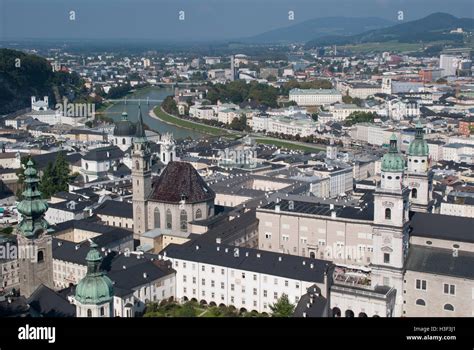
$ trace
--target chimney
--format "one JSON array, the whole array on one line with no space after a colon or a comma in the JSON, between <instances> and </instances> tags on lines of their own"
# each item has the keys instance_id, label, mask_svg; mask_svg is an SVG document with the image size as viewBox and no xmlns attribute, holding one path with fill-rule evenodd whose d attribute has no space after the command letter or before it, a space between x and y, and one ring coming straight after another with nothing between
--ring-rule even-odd
<instances>
[{"instance_id":1,"label":"chimney","mask_svg":"<svg viewBox=\"0 0 474 350\"><path fill-rule=\"evenodd\" d=\"M217 239L216 237L216 242L217 244L221 244L221 239L219 236Z\"/></svg>"}]
</instances>

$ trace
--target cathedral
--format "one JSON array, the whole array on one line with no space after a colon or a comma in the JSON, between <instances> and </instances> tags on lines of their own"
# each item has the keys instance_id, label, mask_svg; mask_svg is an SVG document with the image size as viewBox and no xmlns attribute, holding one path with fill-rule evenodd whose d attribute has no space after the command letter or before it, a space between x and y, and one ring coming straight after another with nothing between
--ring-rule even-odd
<instances>
[{"instance_id":1,"label":"cathedral","mask_svg":"<svg viewBox=\"0 0 474 350\"><path fill-rule=\"evenodd\" d=\"M195 220L204 220L214 215L214 204L215 194L212 190L200 176L191 164L173 160L173 152L168 152L168 158L164 153L161 158L169 161L166 167L156 182L152 183L151 170L150 171L152 154L150 147L150 143L147 139L143 125L142 115L140 111L133 144L132 157L133 207L134 233L137 239L147 231L157 228L163 232L181 234L188 233L188 222Z\"/></svg>"}]
</instances>

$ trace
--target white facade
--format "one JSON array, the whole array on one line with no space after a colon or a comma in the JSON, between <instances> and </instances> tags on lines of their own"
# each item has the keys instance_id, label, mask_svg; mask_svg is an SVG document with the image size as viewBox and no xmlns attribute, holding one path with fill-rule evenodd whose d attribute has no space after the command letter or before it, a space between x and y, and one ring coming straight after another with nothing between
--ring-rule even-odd
<instances>
[{"instance_id":1,"label":"white facade","mask_svg":"<svg viewBox=\"0 0 474 350\"><path fill-rule=\"evenodd\" d=\"M195 299L199 301L204 301L208 304L213 303L217 305L232 305L238 309L254 310L258 312L271 313L270 305L274 304L285 293L292 303L297 303L306 292L307 288L315 284L315 281L305 281L258 272L228 267L223 265L207 263L176 258L168 254L165 258L172 261L172 265L176 272L176 296L179 301ZM238 248L221 247L217 244L215 249L222 249L223 254L234 255ZM327 289L325 284L316 284L321 288L323 297L327 297ZM267 252L254 250L249 254L274 254ZM309 269L313 268L309 259L302 268ZM285 255L280 262L284 264Z\"/></svg>"},{"instance_id":2,"label":"white facade","mask_svg":"<svg viewBox=\"0 0 474 350\"><path fill-rule=\"evenodd\" d=\"M289 100L294 101L300 106L307 106L328 105L333 103L342 102L342 97L341 93L334 89L292 89L289 94Z\"/></svg>"}]
</instances>

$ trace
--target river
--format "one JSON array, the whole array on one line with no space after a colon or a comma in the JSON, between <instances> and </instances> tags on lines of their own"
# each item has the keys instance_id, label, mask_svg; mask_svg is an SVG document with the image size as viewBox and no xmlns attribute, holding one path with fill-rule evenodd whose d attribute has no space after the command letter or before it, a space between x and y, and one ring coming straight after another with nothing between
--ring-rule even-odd
<instances>
[{"instance_id":1,"label":"river","mask_svg":"<svg viewBox=\"0 0 474 350\"><path fill-rule=\"evenodd\" d=\"M163 134L170 131L174 136L175 139L180 139L189 137L196 139L206 136L196 131L181 128L161 122L161 121L150 117L149 112L154 106L160 104L156 102L151 102L148 106L146 102L147 98L151 100L162 100L166 97L174 94L173 89L171 88L166 88L151 87L147 88L141 89L127 96L127 99L142 99L141 106L144 123L148 125L153 130ZM128 114L129 121L137 122L138 112L138 102L117 102L105 109L105 115L114 119L115 120L120 120L122 112L125 110Z\"/></svg>"}]
</instances>

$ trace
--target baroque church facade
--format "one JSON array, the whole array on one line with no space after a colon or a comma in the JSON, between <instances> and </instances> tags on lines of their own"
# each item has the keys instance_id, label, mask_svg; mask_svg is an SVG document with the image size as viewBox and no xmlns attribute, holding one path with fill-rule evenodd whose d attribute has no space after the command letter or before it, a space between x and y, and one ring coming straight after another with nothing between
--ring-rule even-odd
<instances>
[{"instance_id":1,"label":"baroque church facade","mask_svg":"<svg viewBox=\"0 0 474 350\"><path fill-rule=\"evenodd\" d=\"M168 151L160 156L169 161L159 178L153 184L150 170L152 153L150 149L150 143L147 139L143 125L142 115L140 109L136 131L133 144L132 160L133 207L134 233L135 237L139 237L149 230L158 229L165 233L182 234L188 234L188 223L194 220L202 220L214 216L214 204L215 194L200 176L191 164L177 161L171 146L171 139L165 138L167 143L163 149Z\"/></svg>"}]
</instances>

